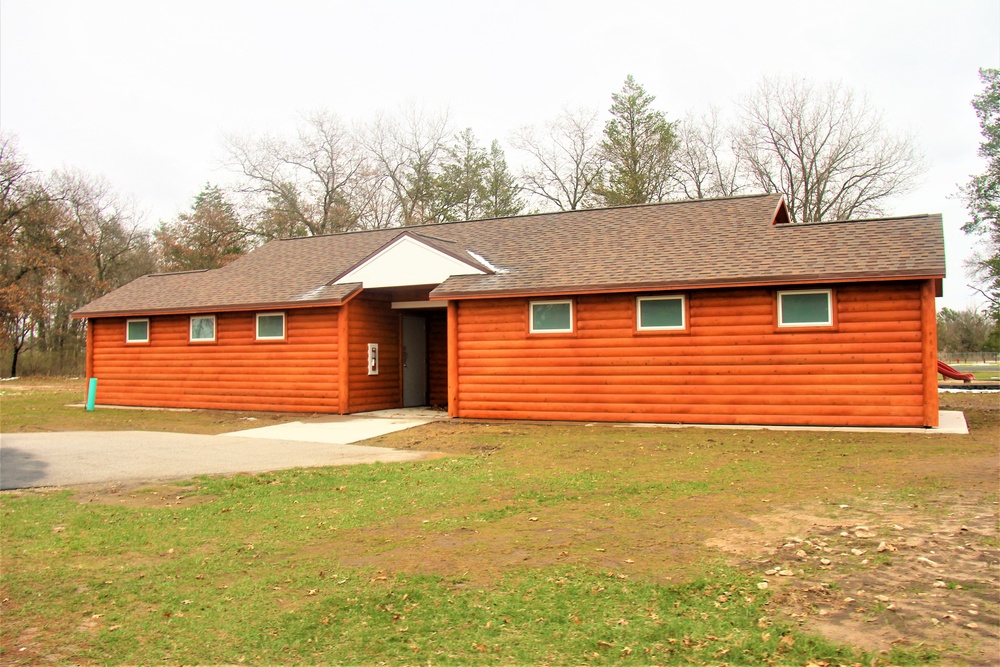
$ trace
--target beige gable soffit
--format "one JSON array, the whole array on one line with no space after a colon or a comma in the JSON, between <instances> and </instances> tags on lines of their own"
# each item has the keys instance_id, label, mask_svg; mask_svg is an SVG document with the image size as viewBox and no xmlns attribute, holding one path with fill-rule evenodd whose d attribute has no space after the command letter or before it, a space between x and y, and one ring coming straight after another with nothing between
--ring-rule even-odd
<instances>
[{"instance_id":1,"label":"beige gable soffit","mask_svg":"<svg viewBox=\"0 0 1000 667\"><path fill-rule=\"evenodd\" d=\"M365 289L440 284L453 275L485 275L490 272L472 257L463 257L464 252L447 252L443 243L438 243L411 232L404 232L364 259L329 284L362 283Z\"/></svg>"}]
</instances>

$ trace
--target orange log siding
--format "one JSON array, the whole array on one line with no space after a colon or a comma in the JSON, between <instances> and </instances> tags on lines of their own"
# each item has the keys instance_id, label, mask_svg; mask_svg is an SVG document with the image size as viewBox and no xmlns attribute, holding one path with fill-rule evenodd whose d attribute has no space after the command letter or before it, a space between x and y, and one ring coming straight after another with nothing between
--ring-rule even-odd
<instances>
[{"instance_id":1,"label":"orange log siding","mask_svg":"<svg viewBox=\"0 0 1000 667\"><path fill-rule=\"evenodd\" d=\"M449 406L454 417L755 424L934 426L937 420L936 345L932 281L910 281L834 286L835 326L777 330L775 290L752 288L689 291L687 332L636 332L635 293L573 296L575 331L571 334L528 334L528 299L512 298L451 302L446 312L427 312L429 403ZM401 406L400 311L393 311L389 294L363 293L340 308L286 309L286 341L254 341L254 312L216 314L217 342L190 344L188 315L151 316L149 344L125 344L125 318L94 318L88 322L88 374L98 378L98 403L124 405L311 412L356 412ZM380 373L374 377L367 374L367 343L379 343Z\"/></svg>"},{"instance_id":2,"label":"orange log siding","mask_svg":"<svg viewBox=\"0 0 1000 667\"><path fill-rule=\"evenodd\" d=\"M924 419L925 425L931 427L939 427L939 401L937 379L937 347L935 285L933 280L925 280L921 286L921 304L923 359Z\"/></svg>"},{"instance_id":3,"label":"orange log siding","mask_svg":"<svg viewBox=\"0 0 1000 667\"><path fill-rule=\"evenodd\" d=\"M85 375L88 380L94 376L93 370L94 364L94 320L88 320L86 324L86 345L85 368Z\"/></svg>"},{"instance_id":4,"label":"orange log siding","mask_svg":"<svg viewBox=\"0 0 1000 667\"><path fill-rule=\"evenodd\" d=\"M528 335L528 299L468 300L457 305L456 365L453 408L461 417L609 421L756 424L925 426L925 356L929 338L921 316L921 284L917 282L888 282L834 287L835 326L777 331L775 290L762 289L703 290L688 293L689 327L688 332L653 333L635 331L635 295L590 295L574 297L575 333Z\"/></svg>"},{"instance_id":5,"label":"orange log siding","mask_svg":"<svg viewBox=\"0 0 1000 667\"><path fill-rule=\"evenodd\" d=\"M149 344L125 344L126 318L95 318L90 320L92 346L88 352L91 374L98 379L97 403L121 405L305 412L339 412L338 329L338 308L285 309L286 341L255 341L254 312L222 313L216 314L216 343L189 343L189 315L150 316Z\"/></svg>"},{"instance_id":6,"label":"orange log siding","mask_svg":"<svg viewBox=\"0 0 1000 667\"><path fill-rule=\"evenodd\" d=\"M450 417L458 417L460 413L459 399L458 326L458 317L459 301L449 301L447 308L447 354L448 376L447 385L448 413Z\"/></svg>"},{"instance_id":7,"label":"orange log siding","mask_svg":"<svg viewBox=\"0 0 1000 667\"><path fill-rule=\"evenodd\" d=\"M447 387L448 379L448 363L447 322L446 311L427 313L427 345L429 390L428 395L429 404L433 406L446 406L448 401Z\"/></svg>"},{"instance_id":8,"label":"orange log siding","mask_svg":"<svg viewBox=\"0 0 1000 667\"><path fill-rule=\"evenodd\" d=\"M349 362L349 413L401 407L401 393L400 328L400 312L391 310L391 296L362 294L348 302L349 318L349 347L347 351ZM379 347L379 375L368 375L367 362L367 347L368 343L377 343Z\"/></svg>"}]
</instances>

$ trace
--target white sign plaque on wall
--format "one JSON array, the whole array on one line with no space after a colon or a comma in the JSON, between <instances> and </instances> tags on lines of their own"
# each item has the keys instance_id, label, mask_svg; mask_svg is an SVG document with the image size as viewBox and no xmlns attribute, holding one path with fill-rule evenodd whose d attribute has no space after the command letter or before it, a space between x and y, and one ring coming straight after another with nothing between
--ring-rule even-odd
<instances>
[{"instance_id":1,"label":"white sign plaque on wall","mask_svg":"<svg viewBox=\"0 0 1000 667\"><path fill-rule=\"evenodd\" d=\"M379 374L378 357L378 344L370 343L367 346L368 353L367 354L367 359L368 375L370 376Z\"/></svg>"}]
</instances>

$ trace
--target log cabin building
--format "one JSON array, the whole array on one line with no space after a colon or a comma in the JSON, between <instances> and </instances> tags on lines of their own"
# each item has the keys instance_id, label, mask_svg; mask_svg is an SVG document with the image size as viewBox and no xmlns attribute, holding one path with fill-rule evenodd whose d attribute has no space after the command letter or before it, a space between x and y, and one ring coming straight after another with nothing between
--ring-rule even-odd
<instances>
[{"instance_id":1,"label":"log cabin building","mask_svg":"<svg viewBox=\"0 0 1000 667\"><path fill-rule=\"evenodd\" d=\"M99 378L97 403L118 405L341 413L413 406L446 406L452 416L468 418L772 425L937 426L935 299L946 273L941 215L792 224L780 195L759 195L532 215L271 241L221 269L143 276L74 312L88 322L86 376Z\"/></svg>"}]
</instances>

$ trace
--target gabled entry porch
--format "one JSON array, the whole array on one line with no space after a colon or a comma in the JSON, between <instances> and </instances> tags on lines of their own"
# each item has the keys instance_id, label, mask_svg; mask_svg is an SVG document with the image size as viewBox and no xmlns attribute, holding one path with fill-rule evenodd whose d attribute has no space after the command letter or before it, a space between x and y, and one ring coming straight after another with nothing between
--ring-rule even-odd
<instances>
[{"instance_id":1,"label":"gabled entry porch","mask_svg":"<svg viewBox=\"0 0 1000 667\"><path fill-rule=\"evenodd\" d=\"M447 302L429 301L427 297L434 285L417 288L379 288L362 291L340 308L340 330L341 414L414 407L447 407L448 353Z\"/></svg>"},{"instance_id":2,"label":"gabled entry porch","mask_svg":"<svg viewBox=\"0 0 1000 667\"><path fill-rule=\"evenodd\" d=\"M341 307L339 326L341 383L339 387L341 414L392 408L447 405L449 380L448 301L429 299L430 291L452 276L490 274L493 269L455 243L407 231L370 255L336 279L332 284L360 286L360 291Z\"/></svg>"}]
</instances>

